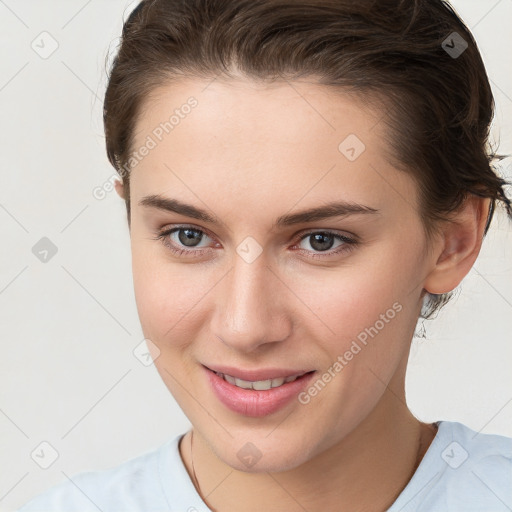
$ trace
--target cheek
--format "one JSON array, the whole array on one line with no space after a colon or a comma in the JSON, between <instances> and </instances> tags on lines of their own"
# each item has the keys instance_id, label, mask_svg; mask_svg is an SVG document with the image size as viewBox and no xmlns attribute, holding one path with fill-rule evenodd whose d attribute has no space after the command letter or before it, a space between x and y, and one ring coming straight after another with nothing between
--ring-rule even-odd
<instances>
[{"instance_id":1,"label":"cheek","mask_svg":"<svg viewBox=\"0 0 512 512\"><path fill-rule=\"evenodd\" d=\"M314 342L312 349L322 348L321 367L315 389L309 388L303 398L305 402L309 400L313 403L322 422L334 422L342 428L349 428L355 418L361 419L376 405L394 374L406 358L412 334L417 319L416 300L411 292L411 277L414 273L414 265L410 262L407 266L382 252L378 261L351 268L339 269L324 280L304 282L297 294L304 293L309 289L308 300L317 316L307 315L308 329ZM341 411L334 419L332 415L333 410Z\"/></svg>"},{"instance_id":2,"label":"cheek","mask_svg":"<svg viewBox=\"0 0 512 512\"><path fill-rule=\"evenodd\" d=\"M316 315L318 325L322 326L335 338L341 337L345 338L354 336L361 331L377 322L384 315L393 319L397 316L395 310L405 307L404 301L410 302L415 299L410 293L412 284L406 268L402 265L402 272L398 272L392 263L380 259L374 264L368 263L355 265L350 268L340 268L328 273L323 277L319 275L311 275L310 279L297 278L294 284L294 289L299 297L305 297L305 302L313 310ZM399 301L402 307L396 306L393 310L393 305Z\"/></svg>"},{"instance_id":3,"label":"cheek","mask_svg":"<svg viewBox=\"0 0 512 512\"><path fill-rule=\"evenodd\" d=\"M417 262L414 254L397 250L397 246L390 243L382 247L378 255L362 259L352 266L342 267L325 274L325 278L297 279L294 288L298 296L307 297L305 301L316 315L304 315L303 320L307 321L309 331L315 333L317 341L328 355L325 365L330 366L342 355L347 362L345 373L360 372L367 373L369 368L387 373L401 359L408 347L418 316L418 300L421 290L418 280Z\"/></svg>"},{"instance_id":4,"label":"cheek","mask_svg":"<svg viewBox=\"0 0 512 512\"><path fill-rule=\"evenodd\" d=\"M135 298L139 316L144 335L158 345L161 350L171 345L171 342L185 343L192 336L183 334L191 334L192 325L199 306L198 302L208 291L206 280L202 278L197 269L193 270L192 266L173 264L151 245L159 242L150 241L132 245L132 268Z\"/></svg>"}]
</instances>

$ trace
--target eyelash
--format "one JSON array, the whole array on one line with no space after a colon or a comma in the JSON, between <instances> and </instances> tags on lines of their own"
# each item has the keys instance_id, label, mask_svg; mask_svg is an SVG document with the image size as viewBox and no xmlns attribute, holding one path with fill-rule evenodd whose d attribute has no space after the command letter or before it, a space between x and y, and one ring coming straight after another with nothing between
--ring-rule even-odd
<instances>
[{"instance_id":1,"label":"eyelash","mask_svg":"<svg viewBox=\"0 0 512 512\"><path fill-rule=\"evenodd\" d=\"M298 250L308 254L312 259L322 259L353 250L358 243L356 240L329 230L313 230L302 234L294 244L295 245L301 242L305 239L314 234L318 234L331 235L344 243L334 250L316 253L305 249ZM178 249L168 239L169 235L180 230L189 229L205 235L209 236L207 232L194 226L188 225L180 225L172 228L164 230L158 233L156 237L151 239L158 240L176 256L188 255L196 253L189 257L199 256L212 248L196 250Z\"/></svg>"}]
</instances>

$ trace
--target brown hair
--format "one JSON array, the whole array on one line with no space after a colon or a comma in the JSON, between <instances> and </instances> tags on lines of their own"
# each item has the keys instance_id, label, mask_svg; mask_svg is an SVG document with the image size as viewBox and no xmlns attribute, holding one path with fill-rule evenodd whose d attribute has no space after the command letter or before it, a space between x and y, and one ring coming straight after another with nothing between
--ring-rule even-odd
<instances>
[{"instance_id":1,"label":"brown hair","mask_svg":"<svg viewBox=\"0 0 512 512\"><path fill-rule=\"evenodd\" d=\"M484 65L473 36L448 3L439 0L142 0L124 24L120 46L111 68L104 106L104 123L108 158L123 179L128 219L130 223L129 163L135 124L144 100L154 88L179 77L213 78L219 75L233 79L233 71L254 80L297 79L303 77L315 77L318 84L337 87L365 98L377 98L385 108L393 163L416 179L420 192L422 217L428 237L435 231L437 221L446 219L459 208L469 194L492 199L485 234L488 228L498 200L512 218L512 206L504 191L507 182L497 175L493 160L501 158L489 149L488 136L494 110L494 100ZM428 319L451 297L451 293L439 295L428 294L421 316Z\"/></svg>"}]
</instances>

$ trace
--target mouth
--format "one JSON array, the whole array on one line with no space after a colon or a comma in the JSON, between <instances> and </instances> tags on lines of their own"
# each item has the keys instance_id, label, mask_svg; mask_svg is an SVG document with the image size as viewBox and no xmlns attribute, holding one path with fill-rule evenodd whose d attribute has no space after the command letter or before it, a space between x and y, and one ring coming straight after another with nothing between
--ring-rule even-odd
<instances>
[{"instance_id":1,"label":"mouth","mask_svg":"<svg viewBox=\"0 0 512 512\"><path fill-rule=\"evenodd\" d=\"M316 370L307 371L294 369L239 370L235 368L221 367L210 368L203 365L209 387L220 403L233 412L250 417L261 417L273 414L291 404L308 385L316 372ZM299 400L295 400L297 406Z\"/></svg>"},{"instance_id":2,"label":"mouth","mask_svg":"<svg viewBox=\"0 0 512 512\"><path fill-rule=\"evenodd\" d=\"M295 375L284 377L278 377L270 379L252 381L240 379L230 375L213 371L216 375L222 378L227 382L241 389L250 389L258 391L262 391L280 387L288 383L293 382L298 379L311 372L305 372Z\"/></svg>"}]
</instances>

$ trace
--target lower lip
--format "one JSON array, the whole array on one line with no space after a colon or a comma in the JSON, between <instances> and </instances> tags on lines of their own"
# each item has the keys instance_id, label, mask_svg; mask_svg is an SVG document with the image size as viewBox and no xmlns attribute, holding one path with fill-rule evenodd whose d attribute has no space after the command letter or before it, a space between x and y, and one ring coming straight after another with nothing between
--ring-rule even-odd
<instances>
[{"instance_id":1,"label":"lower lip","mask_svg":"<svg viewBox=\"0 0 512 512\"><path fill-rule=\"evenodd\" d=\"M278 411L292 401L308 385L314 374L314 372L306 374L292 382L286 383L281 386L267 390L259 390L243 389L229 383L212 371L205 368L209 381L214 393L221 402L232 411L250 417L261 417L266 416Z\"/></svg>"}]
</instances>

